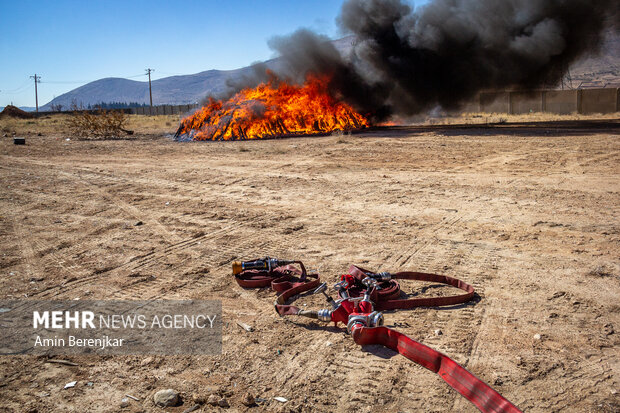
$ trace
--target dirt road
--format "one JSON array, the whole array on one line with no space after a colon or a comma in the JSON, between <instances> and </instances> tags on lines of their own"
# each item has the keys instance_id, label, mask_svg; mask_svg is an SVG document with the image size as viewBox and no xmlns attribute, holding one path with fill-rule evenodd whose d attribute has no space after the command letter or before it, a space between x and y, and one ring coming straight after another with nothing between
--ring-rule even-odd
<instances>
[{"instance_id":1,"label":"dirt road","mask_svg":"<svg viewBox=\"0 0 620 413\"><path fill-rule=\"evenodd\" d=\"M273 292L240 289L230 275L231 260L264 257L300 258L331 284L352 263L381 271L416 270L452 275L474 285L480 298L468 305L450 309L427 308L386 313L386 323L457 360L526 412L620 410L620 129L558 132L544 126L526 131L479 128L384 130L359 135L224 143L176 143L165 137L143 137L121 141L66 141L62 136L28 137L26 146L14 146L9 138L0 140L0 279L3 298L62 299L222 299L225 325L223 355L212 357L69 357L78 367L48 363L44 357L0 357L0 411L161 411L151 402L154 391L170 387L182 393L183 405L168 410L181 412L214 392L227 399L230 408L203 406L202 411L402 412L477 411L433 373L379 347L361 350L343 331L304 320L279 318L273 310ZM321 296L301 297L295 304L315 308L326 306ZM250 410L240 402L246 392L266 400ZM429 294L420 283L403 282L405 291ZM140 398L121 410L120 402L126 393ZM256 328L251 334L237 327L238 320ZM61 390L66 382L78 380L75 388ZM286 404L273 400L274 396L286 397Z\"/></svg>"}]
</instances>

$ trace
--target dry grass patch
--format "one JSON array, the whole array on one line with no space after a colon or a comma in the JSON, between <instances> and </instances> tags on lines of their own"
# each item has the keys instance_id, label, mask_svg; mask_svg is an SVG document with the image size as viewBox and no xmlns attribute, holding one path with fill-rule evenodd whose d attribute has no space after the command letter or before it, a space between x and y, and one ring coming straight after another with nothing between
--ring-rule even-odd
<instances>
[{"instance_id":1,"label":"dry grass patch","mask_svg":"<svg viewBox=\"0 0 620 413\"><path fill-rule=\"evenodd\" d=\"M19 135L35 135L39 134L46 135L53 135L65 131L67 119L71 116L68 114L55 114L53 115L46 115L32 119L21 119L9 117L0 118L0 129L2 133L10 135L14 134Z\"/></svg>"},{"instance_id":2,"label":"dry grass patch","mask_svg":"<svg viewBox=\"0 0 620 413\"><path fill-rule=\"evenodd\" d=\"M179 127L180 119L180 115L159 115L155 116L135 115L128 115L127 128L133 130L136 134L147 135L154 134L159 135L174 134Z\"/></svg>"},{"instance_id":3,"label":"dry grass patch","mask_svg":"<svg viewBox=\"0 0 620 413\"><path fill-rule=\"evenodd\" d=\"M60 135L66 137L82 136L81 131L74 131L72 127L72 113L63 113L61 114L55 114L45 115L32 119L21 119L6 117L0 118L0 130L1 134L25 136L31 136L40 134L46 136ZM137 135L158 135L173 134L178 127L180 119L178 115L163 115L155 116L133 115L125 115L125 121L122 128L133 131Z\"/></svg>"}]
</instances>

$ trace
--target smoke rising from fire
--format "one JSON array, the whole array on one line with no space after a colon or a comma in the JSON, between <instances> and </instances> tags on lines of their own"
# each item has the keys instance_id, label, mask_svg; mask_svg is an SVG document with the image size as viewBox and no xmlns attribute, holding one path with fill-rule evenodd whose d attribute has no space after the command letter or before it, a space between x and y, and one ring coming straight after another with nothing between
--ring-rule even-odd
<instances>
[{"instance_id":1,"label":"smoke rising from fire","mask_svg":"<svg viewBox=\"0 0 620 413\"><path fill-rule=\"evenodd\" d=\"M391 114L410 115L441 105L444 109L454 108L481 90L514 87L530 88L558 82L572 62L586 52L595 52L602 41L602 34L608 22L618 29L617 0L501 0L434 0L414 12L409 5L399 0L348 0L343 5L338 24L344 32L356 36L350 56L342 56L327 38L302 29L289 36L271 39L270 46L282 57L273 69L281 77L302 83L308 74L330 75L330 92L337 98L343 99L362 113L368 114L375 120L381 120ZM264 80L264 67L258 66L257 77L245 80L246 85Z\"/></svg>"}]
</instances>

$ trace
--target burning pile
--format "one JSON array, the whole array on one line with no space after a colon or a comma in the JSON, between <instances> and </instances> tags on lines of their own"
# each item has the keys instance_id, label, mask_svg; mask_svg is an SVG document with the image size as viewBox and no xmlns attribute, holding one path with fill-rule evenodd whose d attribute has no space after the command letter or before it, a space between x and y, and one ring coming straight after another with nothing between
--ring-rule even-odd
<instances>
[{"instance_id":1,"label":"burning pile","mask_svg":"<svg viewBox=\"0 0 620 413\"><path fill-rule=\"evenodd\" d=\"M208 104L192 115L183 120L175 136L185 135L188 139L199 140L231 140L254 139L325 133L337 130L349 130L365 128L370 125L368 119L357 112L348 104L338 101L328 93L329 77L309 76L304 84L300 86L288 84L273 77L266 83L262 83L251 89L243 89L225 102L211 99Z\"/></svg>"}]
</instances>

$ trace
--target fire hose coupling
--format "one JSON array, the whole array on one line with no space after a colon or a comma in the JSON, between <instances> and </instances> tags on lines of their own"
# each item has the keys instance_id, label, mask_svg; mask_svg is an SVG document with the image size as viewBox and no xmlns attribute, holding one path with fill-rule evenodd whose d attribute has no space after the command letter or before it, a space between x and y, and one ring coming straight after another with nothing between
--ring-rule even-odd
<instances>
[{"instance_id":1,"label":"fire hose coupling","mask_svg":"<svg viewBox=\"0 0 620 413\"><path fill-rule=\"evenodd\" d=\"M324 309L322 309L317 311L317 319L324 322L331 322L332 320L332 310Z\"/></svg>"},{"instance_id":2,"label":"fire hose coupling","mask_svg":"<svg viewBox=\"0 0 620 413\"><path fill-rule=\"evenodd\" d=\"M319 310L301 310L295 315L319 320L325 322L332 322L332 315L333 311L328 309L321 309Z\"/></svg>"},{"instance_id":3,"label":"fire hose coupling","mask_svg":"<svg viewBox=\"0 0 620 413\"><path fill-rule=\"evenodd\" d=\"M354 313L350 315L348 320L347 327L347 332L350 334L354 328L365 327L376 327L384 325L384 318L381 312L374 311L368 314L362 314Z\"/></svg>"},{"instance_id":4,"label":"fire hose coupling","mask_svg":"<svg viewBox=\"0 0 620 413\"><path fill-rule=\"evenodd\" d=\"M362 280L363 284L367 287L363 297L362 302L366 302L366 308L370 307L370 311L374 310L374 305L370 298L371 293L373 289L378 287L378 283L376 279L369 277L367 277Z\"/></svg>"},{"instance_id":5,"label":"fire hose coupling","mask_svg":"<svg viewBox=\"0 0 620 413\"><path fill-rule=\"evenodd\" d=\"M366 272L365 275L374 279L380 282L384 281L388 281L392 279L392 274L388 272L384 272L376 273Z\"/></svg>"},{"instance_id":6,"label":"fire hose coupling","mask_svg":"<svg viewBox=\"0 0 620 413\"><path fill-rule=\"evenodd\" d=\"M321 309L319 310L300 310L296 315L314 319L327 323L338 320L334 320L334 310L326 309ZM343 315L341 314L337 314L339 315L335 318L342 319ZM346 317L346 314L343 316Z\"/></svg>"},{"instance_id":7,"label":"fire hose coupling","mask_svg":"<svg viewBox=\"0 0 620 413\"><path fill-rule=\"evenodd\" d=\"M286 265L293 264L295 261L284 260L280 260L276 258L265 257L265 258L252 261L234 261L232 264L233 275L237 275L244 271L249 270L266 270L270 272L274 268Z\"/></svg>"},{"instance_id":8,"label":"fire hose coupling","mask_svg":"<svg viewBox=\"0 0 620 413\"><path fill-rule=\"evenodd\" d=\"M388 272L383 272L376 274L375 280L376 279L380 281L388 281L392 279L392 274Z\"/></svg>"}]
</instances>

